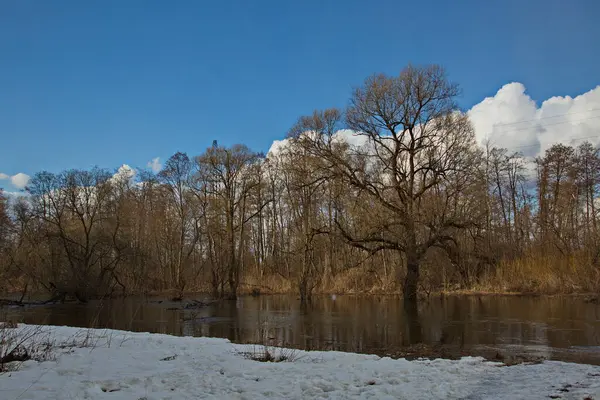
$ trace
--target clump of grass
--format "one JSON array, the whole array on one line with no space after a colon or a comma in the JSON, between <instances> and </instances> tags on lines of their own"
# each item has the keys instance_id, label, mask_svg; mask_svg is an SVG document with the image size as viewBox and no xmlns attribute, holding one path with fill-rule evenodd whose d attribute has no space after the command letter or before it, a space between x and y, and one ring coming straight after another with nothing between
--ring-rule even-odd
<instances>
[{"instance_id":1,"label":"clump of grass","mask_svg":"<svg viewBox=\"0 0 600 400\"><path fill-rule=\"evenodd\" d=\"M364 265L359 265L339 272L328 280L327 283L318 288L316 292L348 294L362 293L373 294L394 294L399 293L398 281L392 273L387 276L380 274L375 270Z\"/></svg>"},{"instance_id":2,"label":"clump of grass","mask_svg":"<svg viewBox=\"0 0 600 400\"><path fill-rule=\"evenodd\" d=\"M48 340L42 327L36 326L20 328L13 322L3 322L0 326L0 373L13 369L13 367L25 361L31 360L44 361L50 360L52 357L51 353L52 343Z\"/></svg>"},{"instance_id":3,"label":"clump of grass","mask_svg":"<svg viewBox=\"0 0 600 400\"><path fill-rule=\"evenodd\" d=\"M300 358L300 354L298 350L291 348L286 348L284 343L277 341L274 332L270 332L269 326L273 326L274 322L267 319L258 324L263 327L259 332L257 340L258 344L252 344L244 345L242 349L239 348L235 350L238 354L247 359L260 362L292 362L297 360Z\"/></svg>"},{"instance_id":4,"label":"clump of grass","mask_svg":"<svg viewBox=\"0 0 600 400\"><path fill-rule=\"evenodd\" d=\"M262 362L294 362L300 358L298 350L286 348L264 345L255 345L250 350L241 352L240 353L244 358L255 361Z\"/></svg>"},{"instance_id":5,"label":"clump of grass","mask_svg":"<svg viewBox=\"0 0 600 400\"><path fill-rule=\"evenodd\" d=\"M55 360L58 353L63 352L72 352L77 348L87 348L91 351L101 345L111 347L112 333L108 335L101 335L90 329L81 329L70 337L59 341L53 336L51 327L43 326L19 326L13 322L0 322L0 373L16 370L24 362L29 360L40 362ZM101 344L101 339L106 340Z\"/></svg>"},{"instance_id":6,"label":"clump of grass","mask_svg":"<svg viewBox=\"0 0 600 400\"><path fill-rule=\"evenodd\" d=\"M279 275L273 274L267 274L261 277L255 276L247 276L241 283L242 287L240 293L252 295L252 296L270 294L294 293L296 289L294 285L294 281Z\"/></svg>"},{"instance_id":7,"label":"clump of grass","mask_svg":"<svg viewBox=\"0 0 600 400\"><path fill-rule=\"evenodd\" d=\"M19 326L18 325L16 322L12 321L8 321L4 322L0 322L0 329L15 329Z\"/></svg>"}]
</instances>

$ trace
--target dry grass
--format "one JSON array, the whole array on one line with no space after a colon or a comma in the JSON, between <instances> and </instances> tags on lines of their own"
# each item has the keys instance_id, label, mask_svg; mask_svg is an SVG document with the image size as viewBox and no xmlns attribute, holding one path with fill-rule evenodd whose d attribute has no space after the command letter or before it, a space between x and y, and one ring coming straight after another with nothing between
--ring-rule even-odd
<instances>
[{"instance_id":1,"label":"dry grass","mask_svg":"<svg viewBox=\"0 0 600 400\"><path fill-rule=\"evenodd\" d=\"M298 350L291 348L287 348L285 343L276 339L275 332L268 326L273 326L274 322L269 318L259 321L259 325L263 327L260 331L256 339L258 343L244 345L241 351L239 347L234 351L246 359L262 362L292 362L301 358Z\"/></svg>"},{"instance_id":2,"label":"dry grass","mask_svg":"<svg viewBox=\"0 0 600 400\"><path fill-rule=\"evenodd\" d=\"M15 369L21 363L28 360L44 361L52 359L52 354L51 350L53 345L45 330L40 326L36 326L20 328L15 324L5 322L0 325L0 373Z\"/></svg>"},{"instance_id":3,"label":"dry grass","mask_svg":"<svg viewBox=\"0 0 600 400\"><path fill-rule=\"evenodd\" d=\"M257 292L263 294L284 294L296 292L295 282L277 274L269 274L262 277L256 276L248 276L244 279L240 288L240 294L252 294Z\"/></svg>"},{"instance_id":4,"label":"dry grass","mask_svg":"<svg viewBox=\"0 0 600 400\"><path fill-rule=\"evenodd\" d=\"M78 348L85 348L91 351L101 346L111 347L113 340L113 335L112 331L108 333L91 329L81 329L71 336L58 340L54 335L51 327L41 325L29 326L21 326L11 321L9 322L0 322L0 373L16 370L23 362L32 360L39 362L54 360L58 354L71 352ZM127 337L123 337L119 344L122 346Z\"/></svg>"},{"instance_id":5,"label":"dry grass","mask_svg":"<svg viewBox=\"0 0 600 400\"><path fill-rule=\"evenodd\" d=\"M589 257L582 254L565 256L555 251L533 252L518 259L500 261L497 265L488 267L490 272L480 278L470 286L461 285L459 275L455 268L450 265L442 267L438 259L427 260L422 264L420 292L424 296L431 294L474 294L479 295L500 294L504 295L525 294L544 294L542 295L600 293L600 268L594 267ZM403 268L392 265L388 274L384 275L381 269L364 264L338 272L335 276L324 280L314 289L314 294L349 294L394 295L401 294ZM242 278L238 293L240 295L281 294L298 294L297 282L294 277L288 279L280 274L266 274L261 276L249 270ZM203 283L186 289L183 294L185 298L193 294L213 292L208 280ZM145 294L163 297L175 297L182 294L174 291L156 291ZM399 274L394 270L399 268Z\"/></svg>"},{"instance_id":6,"label":"dry grass","mask_svg":"<svg viewBox=\"0 0 600 400\"><path fill-rule=\"evenodd\" d=\"M508 294L515 293L538 294L568 294L600 292L600 269L593 266L585 257L548 255L539 254L527 256L518 260L501 262L492 274L483 279L479 285L474 286L471 290L478 291Z\"/></svg>"},{"instance_id":7,"label":"dry grass","mask_svg":"<svg viewBox=\"0 0 600 400\"><path fill-rule=\"evenodd\" d=\"M260 345L253 345L249 350L237 352L247 359L260 362L294 362L300 358L298 350L294 349L284 348L264 344Z\"/></svg>"},{"instance_id":8,"label":"dry grass","mask_svg":"<svg viewBox=\"0 0 600 400\"><path fill-rule=\"evenodd\" d=\"M355 267L339 273L334 277L330 281L327 285L321 288L320 293L356 294L397 294L399 289L397 280L392 276L385 277L378 274L363 267Z\"/></svg>"}]
</instances>

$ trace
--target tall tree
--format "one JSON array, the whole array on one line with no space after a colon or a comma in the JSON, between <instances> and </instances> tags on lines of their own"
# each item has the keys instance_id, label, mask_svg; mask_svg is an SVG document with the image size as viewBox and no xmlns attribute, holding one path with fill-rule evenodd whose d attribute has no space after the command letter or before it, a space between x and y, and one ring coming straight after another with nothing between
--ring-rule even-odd
<instances>
[{"instance_id":1,"label":"tall tree","mask_svg":"<svg viewBox=\"0 0 600 400\"><path fill-rule=\"evenodd\" d=\"M170 201L175 214L177 237L170 263L171 271L171 285L182 293L186 285L185 275L190 265L192 256L201 237L202 230L199 223L203 210L195 200L202 199L201 195L196 198L193 178L194 170L194 164L185 153L178 152L167 160L164 167L159 174L160 179L167 189Z\"/></svg>"},{"instance_id":2,"label":"tall tree","mask_svg":"<svg viewBox=\"0 0 600 400\"><path fill-rule=\"evenodd\" d=\"M456 85L449 82L443 69L437 66L418 67L408 66L396 77L378 75L368 78L362 87L356 89L346 112L346 123L356 134L367 139L364 146L348 145L344 153L337 147L335 134L339 113L333 110L321 112L300 119L294 131L311 132L302 136L307 149L314 155L325 159L333 172L347 181L364 196L386 211L386 220L364 233L350 231L338 221L338 227L349 244L373 252L385 249L392 249L404 254L406 259L406 273L403 286L405 300L412 301L417 299L420 265L427 251L434 246L443 247L454 240L456 230L467 227L473 222L469 203L464 196L476 176L479 154L476 150L473 130L466 115L460 113L454 99L459 93Z\"/></svg>"},{"instance_id":3,"label":"tall tree","mask_svg":"<svg viewBox=\"0 0 600 400\"><path fill-rule=\"evenodd\" d=\"M575 221L576 217L578 200L578 189L576 180L577 172L577 162L574 148L559 143L549 148L542 157L538 157L536 161L538 172L539 223L541 231L541 239L544 244L549 244L554 248L559 250L561 254L570 255L577 246Z\"/></svg>"},{"instance_id":4,"label":"tall tree","mask_svg":"<svg viewBox=\"0 0 600 400\"><path fill-rule=\"evenodd\" d=\"M237 145L227 148L214 145L196 159L199 171L198 179L205 183L205 190L220 200L214 204L221 207L220 213L226 234L227 276L230 297L235 299L239 287L244 247L243 242L247 223L258 214L265 204L258 205L255 211L251 212L249 202L252 191L256 189L259 183L257 177L257 163L260 155L251 151L245 145Z\"/></svg>"},{"instance_id":5,"label":"tall tree","mask_svg":"<svg viewBox=\"0 0 600 400\"><path fill-rule=\"evenodd\" d=\"M8 271L9 266L8 259L9 259L8 255L11 238L10 236L13 225L8 213L8 201L1 187L0 189L0 278L3 278ZM0 290L2 290L4 285L0 283ZM4 278L1 282L5 282Z\"/></svg>"},{"instance_id":6,"label":"tall tree","mask_svg":"<svg viewBox=\"0 0 600 400\"><path fill-rule=\"evenodd\" d=\"M46 226L46 238L56 251L58 262L48 283L62 293L73 295L82 301L87 301L90 297L101 294L105 291L116 276L115 269L117 261L113 246L119 224L114 221L114 212L109 205L112 200L111 174L104 170L96 168L89 171L79 170L71 170L58 174L42 172L35 175L28 188L33 197L33 205L32 210L36 218L44 222Z\"/></svg>"},{"instance_id":7,"label":"tall tree","mask_svg":"<svg viewBox=\"0 0 600 400\"><path fill-rule=\"evenodd\" d=\"M4 193L2 188L0 188L0 249L2 246L2 244L7 243L8 239L9 230L12 224L8 212L8 201Z\"/></svg>"},{"instance_id":8,"label":"tall tree","mask_svg":"<svg viewBox=\"0 0 600 400\"><path fill-rule=\"evenodd\" d=\"M286 198L289 208L289 234L293 236L294 246L291 253L299 255L299 265L296 275L297 286L302 304L310 301L314 290L319 284L322 279L325 260L317 255L317 237L329 231L324 214L325 209L324 198L326 193L328 176L324 172L320 159L310 155L292 136L289 145L279 151L278 157L280 164L280 173L284 183Z\"/></svg>"}]
</instances>

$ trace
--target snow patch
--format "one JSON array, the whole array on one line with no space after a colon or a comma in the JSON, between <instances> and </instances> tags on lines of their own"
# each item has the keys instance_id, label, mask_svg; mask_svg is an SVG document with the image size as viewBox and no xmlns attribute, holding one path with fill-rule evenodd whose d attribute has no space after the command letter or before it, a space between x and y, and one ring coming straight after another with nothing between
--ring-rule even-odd
<instances>
[{"instance_id":1,"label":"snow patch","mask_svg":"<svg viewBox=\"0 0 600 400\"><path fill-rule=\"evenodd\" d=\"M410 361L403 359L396 360L369 355L335 352L299 352L301 356L290 362L266 363L246 359L241 354L252 350L255 345L237 345L223 339L202 337L198 338L106 330L84 330L104 339L91 348L77 347L61 353L52 361L23 363L18 371L0 375L0 399L62 399L67 398L110 399L299 399L322 398L351 399L357 398L402 399L461 398L488 399L547 398L557 396L580 398L600 396L600 367L549 361L539 364L504 367L477 357L468 357L455 361L441 359ZM59 341L74 337L82 329L67 327L47 327L48 331Z\"/></svg>"}]
</instances>

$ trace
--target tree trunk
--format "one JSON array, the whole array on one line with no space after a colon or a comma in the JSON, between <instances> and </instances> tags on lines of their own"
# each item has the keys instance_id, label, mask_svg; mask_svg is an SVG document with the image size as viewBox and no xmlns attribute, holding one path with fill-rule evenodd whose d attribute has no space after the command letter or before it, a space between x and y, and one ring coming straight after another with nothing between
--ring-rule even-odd
<instances>
[{"instance_id":1,"label":"tree trunk","mask_svg":"<svg viewBox=\"0 0 600 400\"><path fill-rule=\"evenodd\" d=\"M405 345L410 345L422 343L423 337L422 327L420 322L418 308L418 304L416 300L408 300L405 296L404 305L403 303L405 323L408 329L407 334L408 334L404 342Z\"/></svg>"},{"instance_id":2,"label":"tree trunk","mask_svg":"<svg viewBox=\"0 0 600 400\"><path fill-rule=\"evenodd\" d=\"M403 290L403 296L405 302L417 302L417 292L419 280L419 271L420 261L418 256L411 252L407 252L407 270Z\"/></svg>"}]
</instances>

